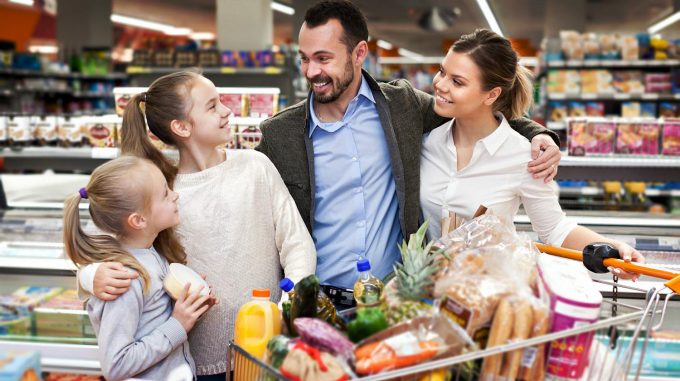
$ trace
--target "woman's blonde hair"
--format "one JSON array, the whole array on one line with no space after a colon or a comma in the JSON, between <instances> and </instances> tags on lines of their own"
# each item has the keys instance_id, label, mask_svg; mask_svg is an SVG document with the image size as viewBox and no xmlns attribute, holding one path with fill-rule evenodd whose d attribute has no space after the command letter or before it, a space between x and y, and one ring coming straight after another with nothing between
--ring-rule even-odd
<instances>
[{"instance_id":1,"label":"woman's blonde hair","mask_svg":"<svg viewBox=\"0 0 680 381\"><path fill-rule=\"evenodd\" d=\"M78 267L94 263L116 261L138 272L143 282L145 293L150 285L149 274L144 268L120 243L117 238L125 235L125 226L127 218L135 212L147 211L150 206L150 191L145 185L146 174L144 165L155 165L147 160L132 156L123 156L106 163L95 169L85 189L86 194L77 193L65 200L63 238L66 254ZM155 249L170 262L186 263L186 255L184 249L170 230L170 235L158 236L154 242ZM106 234L91 235L82 230L78 204L85 195L89 202L89 213L94 224ZM174 238L168 241L168 237Z\"/></svg>"},{"instance_id":2,"label":"woman's blonde hair","mask_svg":"<svg viewBox=\"0 0 680 381\"><path fill-rule=\"evenodd\" d=\"M467 54L480 69L482 86L485 92L497 87L501 87L501 94L493 105L494 111L499 111L509 120L524 116L533 103L533 87L529 70L519 64L519 59L517 54L513 49L509 40L487 29L477 29L471 34L464 35L452 45L451 50L457 53Z\"/></svg>"}]
</instances>

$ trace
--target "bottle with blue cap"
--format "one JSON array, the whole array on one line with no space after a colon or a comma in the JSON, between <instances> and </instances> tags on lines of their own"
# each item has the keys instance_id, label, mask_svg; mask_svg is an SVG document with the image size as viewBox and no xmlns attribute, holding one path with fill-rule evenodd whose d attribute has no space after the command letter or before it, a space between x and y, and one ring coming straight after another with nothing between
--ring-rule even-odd
<instances>
[{"instance_id":1,"label":"bottle with blue cap","mask_svg":"<svg viewBox=\"0 0 680 381\"><path fill-rule=\"evenodd\" d=\"M358 307L366 307L379 305L384 286L382 281L376 277L371 272L371 267L369 259L360 259L357 263L357 269L359 273L357 280L354 285L354 297Z\"/></svg>"}]
</instances>

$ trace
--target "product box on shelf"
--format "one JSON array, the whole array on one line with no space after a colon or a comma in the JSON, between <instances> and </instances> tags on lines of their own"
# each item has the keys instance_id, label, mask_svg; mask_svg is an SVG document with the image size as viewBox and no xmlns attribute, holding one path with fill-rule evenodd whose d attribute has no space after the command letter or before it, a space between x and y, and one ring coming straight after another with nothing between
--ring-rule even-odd
<instances>
[{"instance_id":1,"label":"product box on shelf","mask_svg":"<svg viewBox=\"0 0 680 381\"><path fill-rule=\"evenodd\" d=\"M219 93L220 101L221 103L232 111L233 116L240 117L247 116L247 109L244 107L246 103L242 92L232 92L229 90L223 90Z\"/></svg>"},{"instance_id":2,"label":"product box on shelf","mask_svg":"<svg viewBox=\"0 0 680 381\"><path fill-rule=\"evenodd\" d=\"M146 91L147 87L117 87L113 89L115 105L116 114L122 117L125 109L130 100L134 95L139 94Z\"/></svg>"},{"instance_id":3,"label":"product box on shelf","mask_svg":"<svg viewBox=\"0 0 680 381\"><path fill-rule=\"evenodd\" d=\"M7 146L8 142L7 119L7 115L0 115L0 147L4 147Z\"/></svg>"},{"instance_id":4,"label":"product box on shelf","mask_svg":"<svg viewBox=\"0 0 680 381\"><path fill-rule=\"evenodd\" d=\"M42 116L34 116L35 130L35 140L38 146L56 146L58 138L57 133L57 116L44 115Z\"/></svg>"},{"instance_id":5,"label":"product box on shelf","mask_svg":"<svg viewBox=\"0 0 680 381\"><path fill-rule=\"evenodd\" d=\"M580 70L581 82L581 93L586 94L611 94L615 92L614 88L612 85L612 73L608 70Z\"/></svg>"},{"instance_id":6,"label":"product box on shelf","mask_svg":"<svg viewBox=\"0 0 680 381\"><path fill-rule=\"evenodd\" d=\"M673 118L679 116L678 113L678 105L677 103L667 102L660 102L659 105L659 117L666 118Z\"/></svg>"},{"instance_id":7,"label":"product box on shelf","mask_svg":"<svg viewBox=\"0 0 680 381\"><path fill-rule=\"evenodd\" d=\"M549 70L547 80L547 93L557 93L576 94L580 93L581 89L579 72L575 70Z\"/></svg>"},{"instance_id":8,"label":"product box on shelf","mask_svg":"<svg viewBox=\"0 0 680 381\"><path fill-rule=\"evenodd\" d=\"M118 117L115 115L105 115L103 116L86 117L84 120L83 126L89 145L99 148L108 147L114 147L116 139L116 127L118 123Z\"/></svg>"},{"instance_id":9,"label":"product box on shelf","mask_svg":"<svg viewBox=\"0 0 680 381\"><path fill-rule=\"evenodd\" d=\"M605 106L603 102L587 102L585 107L587 116L597 117L601 117L605 116Z\"/></svg>"},{"instance_id":10,"label":"product box on shelf","mask_svg":"<svg viewBox=\"0 0 680 381\"><path fill-rule=\"evenodd\" d=\"M48 301L40 305L34 309L35 333L38 336L66 337L87 338L95 337L95 334L86 311L84 302L79 299L76 290L67 290Z\"/></svg>"},{"instance_id":11,"label":"product box on shelf","mask_svg":"<svg viewBox=\"0 0 680 381\"><path fill-rule=\"evenodd\" d=\"M614 71L613 74L612 85L616 91L616 92L626 94L639 94L644 92L644 87L642 81L642 72L637 70L625 70L623 71Z\"/></svg>"},{"instance_id":12,"label":"product box on shelf","mask_svg":"<svg viewBox=\"0 0 680 381\"><path fill-rule=\"evenodd\" d=\"M56 373L52 372L46 376L45 381L100 381L103 379L99 376L95 375L64 373Z\"/></svg>"},{"instance_id":13,"label":"product box on shelf","mask_svg":"<svg viewBox=\"0 0 680 381\"><path fill-rule=\"evenodd\" d=\"M0 352L0 381L38 381L42 379L40 359L40 356L38 352L19 351L7 351L5 352Z\"/></svg>"},{"instance_id":14,"label":"product box on shelf","mask_svg":"<svg viewBox=\"0 0 680 381\"><path fill-rule=\"evenodd\" d=\"M620 115L625 118L636 118L641 116L641 103L634 101L632 102L623 102L621 106L622 110Z\"/></svg>"},{"instance_id":15,"label":"product box on shelf","mask_svg":"<svg viewBox=\"0 0 680 381\"><path fill-rule=\"evenodd\" d=\"M559 101L551 101L548 103L549 115L548 121L555 122L561 122L568 116L567 111L567 106L565 102Z\"/></svg>"},{"instance_id":16,"label":"product box on shelf","mask_svg":"<svg viewBox=\"0 0 680 381\"><path fill-rule=\"evenodd\" d=\"M33 136L33 130L31 124L31 115L9 115L7 119L7 129L9 146L18 147L28 146L32 144Z\"/></svg>"},{"instance_id":17,"label":"product box on shelf","mask_svg":"<svg viewBox=\"0 0 680 381\"><path fill-rule=\"evenodd\" d=\"M258 126L239 126L239 144L241 148L249 149L253 149L259 145L261 138L261 132Z\"/></svg>"},{"instance_id":18,"label":"product box on shelf","mask_svg":"<svg viewBox=\"0 0 680 381\"><path fill-rule=\"evenodd\" d=\"M582 117L586 116L586 107L585 103L577 101L572 101L568 103L568 116L571 117Z\"/></svg>"},{"instance_id":19,"label":"product box on shelf","mask_svg":"<svg viewBox=\"0 0 680 381\"><path fill-rule=\"evenodd\" d=\"M23 287L18 289L11 294L0 296L0 316L9 317L23 317L30 316L34 308L43 302L48 300L62 292L63 288L55 287L33 286L31 287Z\"/></svg>"},{"instance_id":20,"label":"product box on shelf","mask_svg":"<svg viewBox=\"0 0 680 381\"><path fill-rule=\"evenodd\" d=\"M83 145L84 136L82 129L82 123L83 117L79 116L61 116L57 118L57 129L58 145L65 147L77 147Z\"/></svg>"},{"instance_id":21,"label":"product box on shelf","mask_svg":"<svg viewBox=\"0 0 680 381\"><path fill-rule=\"evenodd\" d=\"M621 121L617 123L616 142L616 153L623 154L646 155L659 155L660 126L658 122L654 121Z\"/></svg>"},{"instance_id":22,"label":"product box on shelf","mask_svg":"<svg viewBox=\"0 0 680 381\"><path fill-rule=\"evenodd\" d=\"M610 154L614 152L615 122L604 119L599 119L595 118L587 119L575 118L577 119L570 119L568 125L568 143L570 155L579 156L594 154Z\"/></svg>"},{"instance_id":23,"label":"product box on shelf","mask_svg":"<svg viewBox=\"0 0 680 381\"><path fill-rule=\"evenodd\" d=\"M680 155L680 119L670 120L664 120L663 126L662 141L662 154L675 156Z\"/></svg>"}]
</instances>

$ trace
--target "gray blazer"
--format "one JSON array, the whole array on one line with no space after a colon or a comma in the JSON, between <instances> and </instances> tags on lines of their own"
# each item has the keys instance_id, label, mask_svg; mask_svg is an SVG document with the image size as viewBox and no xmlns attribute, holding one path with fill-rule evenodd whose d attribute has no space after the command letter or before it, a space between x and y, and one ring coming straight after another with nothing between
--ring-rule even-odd
<instances>
[{"instance_id":1,"label":"gray blazer","mask_svg":"<svg viewBox=\"0 0 680 381\"><path fill-rule=\"evenodd\" d=\"M428 94L413 88L408 81L401 79L386 83L378 83L365 70L363 74L373 92L379 117L386 136L397 193L401 230L405 237L417 230L420 216L419 194L420 182L420 154L422 135L450 120L439 116L433 110L434 98ZM261 123L262 140L256 149L267 155L277 168L294 200L301 215L311 234L313 226L315 184L313 146L308 134L308 122L310 118L309 97L306 100L289 107ZM529 139L540 133L548 133L559 145L559 139L555 133L528 119L522 118L517 120L510 121L510 125L521 134Z\"/></svg>"}]
</instances>

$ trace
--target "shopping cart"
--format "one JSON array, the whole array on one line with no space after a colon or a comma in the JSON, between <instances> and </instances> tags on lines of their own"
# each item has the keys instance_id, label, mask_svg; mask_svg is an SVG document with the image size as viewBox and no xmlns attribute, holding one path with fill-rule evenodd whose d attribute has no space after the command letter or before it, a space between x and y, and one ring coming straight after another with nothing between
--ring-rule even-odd
<instances>
[{"instance_id":1,"label":"shopping cart","mask_svg":"<svg viewBox=\"0 0 680 381\"><path fill-rule=\"evenodd\" d=\"M640 274L668 280L663 288L646 290L618 283L615 277L613 282L598 280L593 281L612 287L612 298L603 300L599 321L570 329L480 350L476 350L450 357L360 378L363 381L394 380L433 381L446 379L441 375L447 373L452 375L450 379L458 381L481 380L486 381L479 373L481 359L492 356L504 356L516 351L521 354L522 364L529 368L540 352L561 359L561 351L587 350L587 365L580 380L638 380L645 372L645 356L648 350L650 334L660 328L664 320L669 300L680 291L680 274L610 258L594 258L602 268L615 267ZM266 363L252 356L232 342L230 346L230 354L239 380L289 380ZM628 289L647 294L641 307L617 301L618 289ZM576 260L583 260L583 253L577 251L536 244L541 252ZM540 368L524 375L523 379L541 379ZM591 343L589 348L578 348L579 341Z\"/></svg>"}]
</instances>

